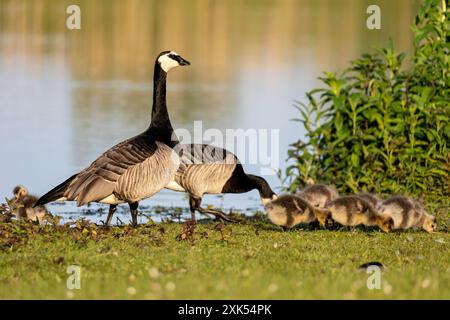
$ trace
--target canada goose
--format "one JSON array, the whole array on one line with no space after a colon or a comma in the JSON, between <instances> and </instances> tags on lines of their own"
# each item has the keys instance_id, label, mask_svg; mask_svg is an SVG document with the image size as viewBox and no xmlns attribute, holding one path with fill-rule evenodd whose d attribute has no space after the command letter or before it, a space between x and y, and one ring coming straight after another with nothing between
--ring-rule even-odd
<instances>
[{"instance_id":1,"label":"canada goose","mask_svg":"<svg viewBox=\"0 0 450 320\"><path fill-rule=\"evenodd\" d=\"M320 208L325 208L327 203L328 202L338 198L339 194L334 188L323 184L315 184L306 187L296 193L296 195L306 200L310 203L315 207Z\"/></svg>"},{"instance_id":2,"label":"canada goose","mask_svg":"<svg viewBox=\"0 0 450 320\"><path fill-rule=\"evenodd\" d=\"M378 225L383 231L387 232L391 231L394 223L391 217L379 214L368 201L358 196L350 195L352 196L342 196L330 202L327 207L331 214L331 219L344 226L350 226L350 227L359 225L372 226Z\"/></svg>"},{"instance_id":3,"label":"canada goose","mask_svg":"<svg viewBox=\"0 0 450 320\"><path fill-rule=\"evenodd\" d=\"M189 193L189 202L192 220L195 221L195 210L203 214L213 214L222 218L222 219L230 221L222 212L215 210L211 210L200 207L203 194L210 194L237 193L244 193L256 189L259 191L262 203L265 204L274 199L276 195L272 190L266 180L256 175L246 174L238 158L232 153L225 149L205 144L178 144L175 149L180 157L181 163L173 179L165 188L176 191L185 192Z\"/></svg>"},{"instance_id":4,"label":"canada goose","mask_svg":"<svg viewBox=\"0 0 450 320\"><path fill-rule=\"evenodd\" d=\"M71 200L76 201L78 206L93 202L110 204L106 225L109 225L118 204L128 202L131 212L133 225L137 225L137 210L139 201L153 195L162 189L172 178L179 166L179 158L172 149L178 142L172 127L166 105L166 81L168 71L175 67L190 65L190 63L173 51L164 51L157 56L154 68L154 84L152 113L150 126L143 133L124 141L109 149L93 162L89 167L74 175L47 193L38 200L37 205L41 205L56 200Z\"/></svg>"},{"instance_id":5,"label":"canada goose","mask_svg":"<svg viewBox=\"0 0 450 320\"><path fill-rule=\"evenodd\" d=\"M407 229L413 227L421 228L431 233L437 230L437 224L435 216L428 213L420 203L410 198L402 196L394 196L384 201L383 201L379 208L380 213L381 213L392 218L394 222L393 229Z\"/></svg>"},{"instance_id":6,"label":"canada goose","mask_svg":"<svg viewBox=\"0 0 450 320\"><path fill-rule=\"evenodd\" d=\"M308 201L303 198L296 195L285 194L266 204L265 208L269 218L273 224L279 225L286 229L291 228L300 223L309 223L314 222L318 219L322 226L326 223L329 213L326 209L322 209L315 207Z\"/></svg>"},{"instance_id":7,"label":"canada goose","mask_svg":"<svg viewBox=\"0 0 450 320\"><path fill-rule=\"evenodd\" d=\"M356 196L358 196L369 202L374 208L376 208L382 203L383 199L376 195L371 193L367 193L363 192L364 193L360 193Z\"/></svg>"},{"instance_id":8,"label":"canada goose","mask_svg":"<svg viewBox=\"0 0 450 320\"><path fill-rule=\"evenodd\" d=\"M29 194L27 190L24 186L16 186L13 190L14 197L11 202L15 210L15 214L18 219L23 218L34 221L42 221L42 218L48 213L45 207L40 205L35 207L33 207L37 201L37 197Z\"/></svg>"}]
</instances>

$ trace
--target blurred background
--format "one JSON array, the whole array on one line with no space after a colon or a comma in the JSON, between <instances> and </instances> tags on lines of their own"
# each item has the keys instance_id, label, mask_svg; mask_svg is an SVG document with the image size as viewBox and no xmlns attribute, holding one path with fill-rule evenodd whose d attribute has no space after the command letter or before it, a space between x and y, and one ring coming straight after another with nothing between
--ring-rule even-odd
<instances>
[{"instance_id":1,"label":"blurred background","mask_svg":"<svg viewBox=\"0 0 450 320\"><path fill-rule=\"evenodd\" d=\"M303 135L299 124L290 120L298 115L293 105L294 100L304 100L304 93L319 84L318 78L323 71L339 71L360 54L386 44L391 36L398 51L411 52L412 36L410 26L420 3L416 0L379 1L375 0L191 0L98 0L94 1L36 0L0 0L0 197L11 196L11 189L18 184L24 184L32 193L42 194L89 164L104 151L118 142L143 131L149 124L150 116L154 59L161 50L174 50L193 63L189 68L176 68L168 77L168 104L173 127L192 130L194 121L203 120L203 129L280 129L279 158L283 169L288 145ZM239 209L260 208L258 192L253 191L249 194L205 197L204 203ZM142 203L149 206L187 206L186 197L180 193L164 191ZM66 30L66 7L75 3L81 7L81 30ZM367 8L371 3L381 7L381 30L370 30L366 28ZM57 210L75 215L88 212L68 205ZM265 176L274 189L281 184L276 175ZM259 173L258 165L245 166L249 172Z\"/></svg>"}]
</instances>

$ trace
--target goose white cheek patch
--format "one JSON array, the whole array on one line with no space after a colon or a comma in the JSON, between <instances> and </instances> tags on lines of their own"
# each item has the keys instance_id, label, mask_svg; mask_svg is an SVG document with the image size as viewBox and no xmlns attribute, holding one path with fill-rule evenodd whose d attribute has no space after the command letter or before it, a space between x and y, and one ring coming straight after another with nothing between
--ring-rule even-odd
<instances>
[{"instance_id":1,"label":"goose white cheek patch","mask_svg":"<svg viewBox=\"0 0 450 320\"><path fill-rule=\"evenodd\" d=\"M176 61L172 59L166 54L166 55L161 56L158 60L160 64L162 69L166 72L167 72L173 68L179 66L179 63Z\"/></svg>"}]
</instances>

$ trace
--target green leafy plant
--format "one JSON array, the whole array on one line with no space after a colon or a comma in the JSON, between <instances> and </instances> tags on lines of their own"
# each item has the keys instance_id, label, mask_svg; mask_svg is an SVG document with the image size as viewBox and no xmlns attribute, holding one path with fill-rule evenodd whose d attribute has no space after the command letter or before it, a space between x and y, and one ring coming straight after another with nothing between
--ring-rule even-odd
<instances>
[{"instance_id":1,"label":"green leafy plant","mask_svg":"<svg viewBox=\"0 0 450 320\"><path fill-rule=\"evenodd\" d=\"M413 24L414 40L414 52L410 67L403 68L405 53L396 54L391 40L387 47L370 54L364 54L341 73L326 72L321 79L325 86L306 93L307 103L296 102L295 106L301 115L298 120L306 131L306 137L292 144L288 152L288 159L292 163L285 172L288 189L293 191L312 181L335 184L341 192L373 191L379 193L391 193L406 192L414 194L425 193L449 196L450 184L449 180L450 162L449 142L450 138L450 54L448 9L444 0L425 0Z\"/></svg>"}]
</instances>

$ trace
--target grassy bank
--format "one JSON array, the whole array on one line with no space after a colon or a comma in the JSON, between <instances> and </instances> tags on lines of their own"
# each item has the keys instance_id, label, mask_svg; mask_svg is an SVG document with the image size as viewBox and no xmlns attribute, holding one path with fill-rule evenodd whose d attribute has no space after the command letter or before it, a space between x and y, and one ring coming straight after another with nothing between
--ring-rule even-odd
<instances>
[{"instance_id":1,"label":"grassy bank","mask_svg":"<svg viewBox=\"0 0 450 320\"><path fill-rule=\"evenodd\" d=\"M446 228L435 234L413 231L384 234L378 231L358 229L352 231L299 229L283 232L262 219L224 226L212 221L199 223L194 229L180 223L147 224L134 229L129 227L114 227L106 230L84 222L69 226L39 226L23 222L1 222L0 281L0 299L30 298L45 299L87 298L114 299L120 298L157 299L231 299L235 298L260 299L292 299L333 298L342 299L365 298L385 299L410 298L450 298L450 237ZM385 265L381 289L369 290L366 285L368 274L358 266L371 261L378 261ZM66 288L67 268L70 264L81 266L81 289L71 291Z\"/></svg>"}]
</instances>

